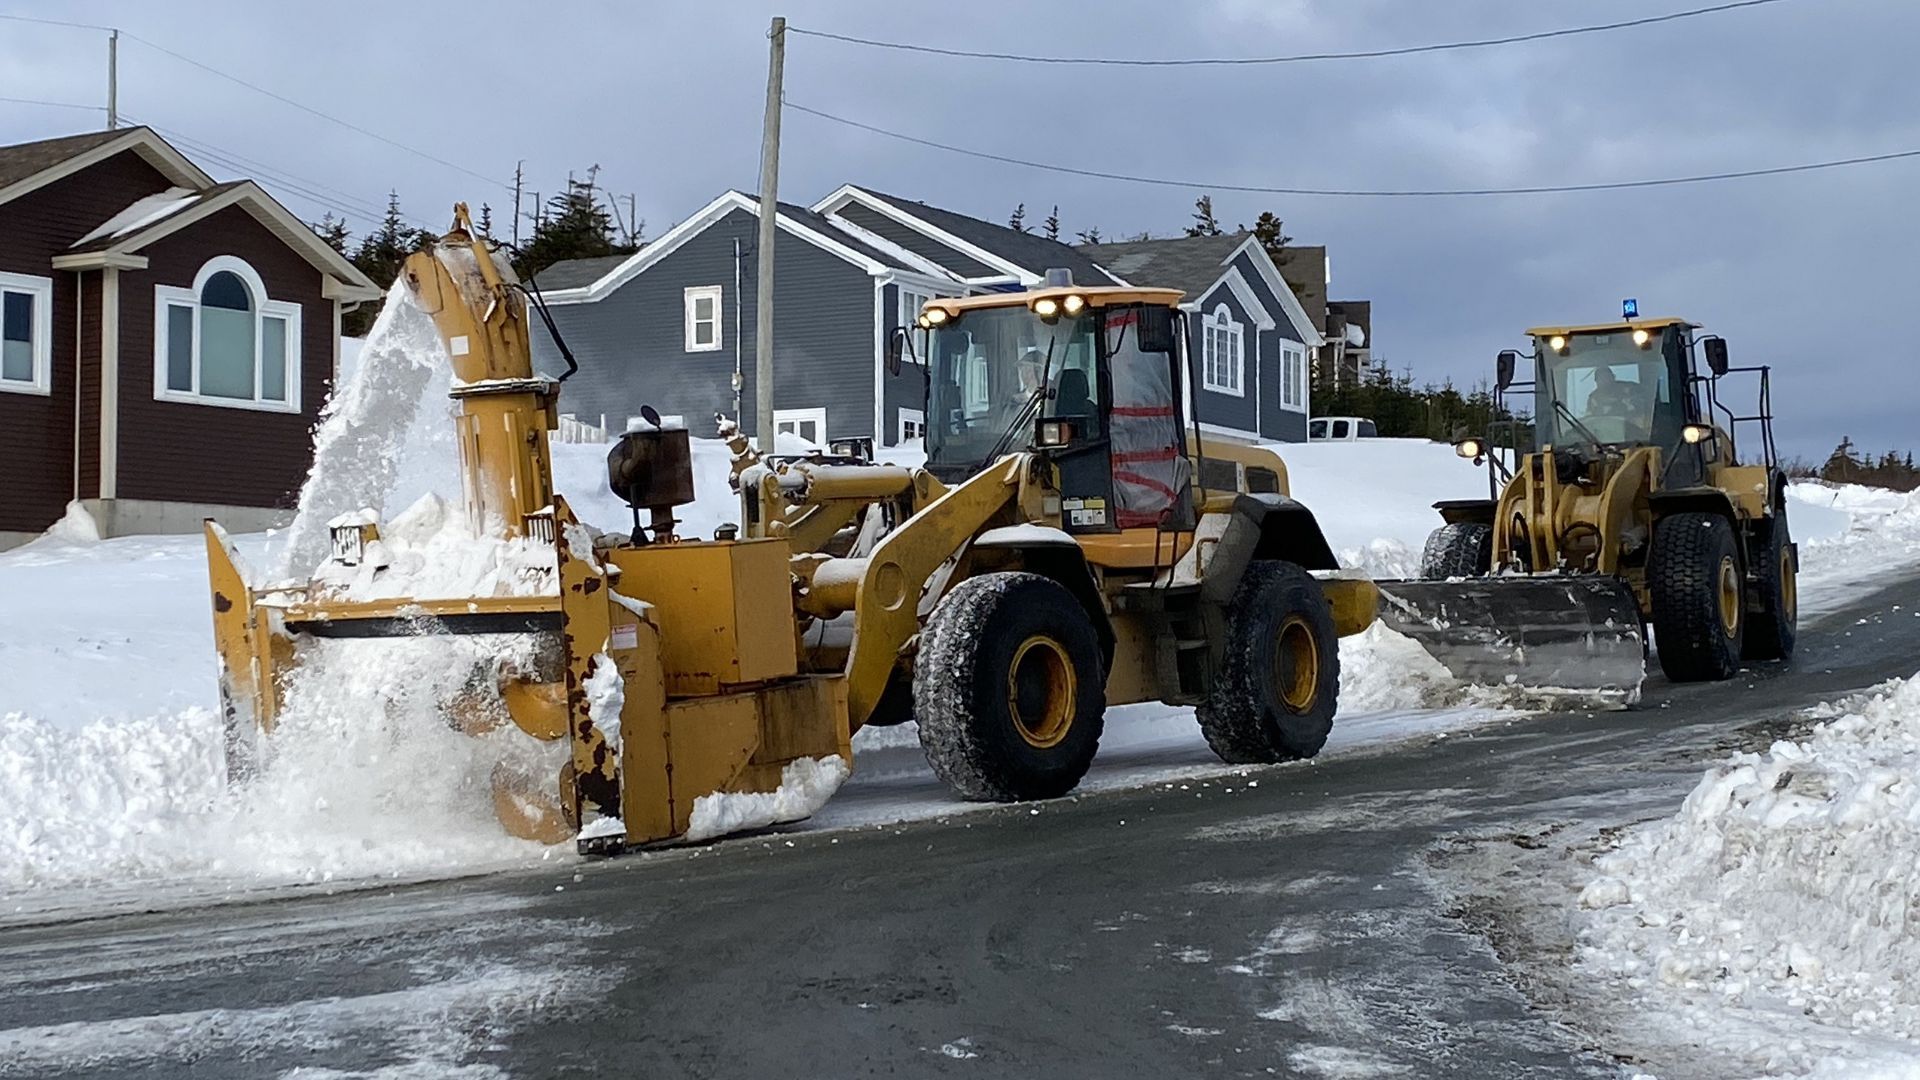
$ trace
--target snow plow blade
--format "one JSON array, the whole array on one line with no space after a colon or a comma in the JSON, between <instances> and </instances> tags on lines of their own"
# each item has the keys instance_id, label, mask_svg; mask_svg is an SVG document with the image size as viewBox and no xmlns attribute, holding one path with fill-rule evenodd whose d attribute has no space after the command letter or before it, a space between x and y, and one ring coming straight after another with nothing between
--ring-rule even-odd
<instances>
[{"instance_id":1,"label":"snow plow blade","mask_svg":"<svg viewBox=\"0 0 1920 1080\"><path fill-rule=\"evenodd\" d=\"M1641 619L1634 594L1625 583L1611 576L1539 576L1449 580L1380 582L1382 622L1413 639L1460 680L1475 684L1590 695L1621 705L1637 702L1645 671L1645 649Z\"/></svg>"}]
</instances>

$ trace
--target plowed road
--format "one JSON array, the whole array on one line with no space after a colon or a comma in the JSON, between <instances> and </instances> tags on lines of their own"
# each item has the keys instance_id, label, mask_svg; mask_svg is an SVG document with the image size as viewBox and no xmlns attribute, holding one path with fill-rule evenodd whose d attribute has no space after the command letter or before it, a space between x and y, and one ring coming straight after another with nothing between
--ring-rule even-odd
<instances>
[{"instance_id":1,"label":"plowed road","mask_svg":"<svg viewBox=\"0 0 1920 1080\"><path fill-rule=\"evenodd\" d=\"M1545 715L1387 751L908 825L750 838L707 848L389 890L0 930L0 1076L898 1076L1618 1076L1604 1036L1580 1030L1581 1010L1560 1007L1531 973L1557 964L1552 931L1504 925L1537 875L1507 852L1575 849L1607 827L1670 813L1708 760L1787 731L1795 710L1914 670L1920 647L1920 584L1906 582L1807 626L1793 666L1747 672L1726 685L1674 687L1654 677L1644 706L1626 713Z\"/></svg>"}]
</instances>

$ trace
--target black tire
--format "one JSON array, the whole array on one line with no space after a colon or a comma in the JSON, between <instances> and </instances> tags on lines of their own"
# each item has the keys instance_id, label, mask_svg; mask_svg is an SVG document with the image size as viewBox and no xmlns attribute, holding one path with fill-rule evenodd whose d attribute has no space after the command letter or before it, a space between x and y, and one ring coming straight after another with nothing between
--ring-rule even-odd
<instances>
[{"instance_id":1,"label":"black tire","mask_svg":"<svg viewBox=\"0 0 1920 1080\"><path fill-rule=\"evenodd\" d=\"M1105 670L1095 629L1079 600L1054 580L1032 573L996 573L969 579L956 586L932 613L923 632L915 664L913 700L920 742L935 773L963 797L988 801L1019 801L1059 797L1073 791L1090 766L1103 728Z\"/></svg>"},{"instance_id":2,"label":"black tire","mask_svg":"<svg viewBox=\"0 0 1920 1080\"><path fill-rule=\"evenodd\" d=\"M1757 661L1787 660L1792 657L1797 639L1797 552L1792 545L1786 512L1782 506L1770 520L1755 525L1766 533L1753 555L1753 589L1761 610L1750 614L1744 642L1743 658Z\"/></svg>"},{"instance_id":3,"label":"black tire","mask_svg":"<svg viewBox=\"0 0 1920 1080\"><path fill-rule=\"evenodd\" d=\"M1457 522L1443 525L1429 535L1422 555L1420 577L1430 580L1486 576L1492 568L1493 528L1485 523Z\"/></svg>"},{"instance_id":4,"label":"black tire","mask_svg":"<svg viewBox=\"0 0 1920 1080\"><path fill-rule=\"evenodd\" d=\"M1252 562L1228 611L1229 633L1225 659L1206 701L1197 708L1198 721L1210 747L1225 763L1267 763L1312 758L1325 745L1337 707L1339 671L1338 640L1330 608L1317 582L1298 565L1278 561Z\"/></svg>"},{"instance_id":5,"label":"black tire","mask_svg":"<svg viewBox=\"0 0 1920 1080\"><path fill-rule=\"evenodd\" d=\"M1723 515L1685 511L1660 519L1655 526L1647 568L1656 649L1662 670L1675 682L1724 680L1738 670L1746 625L1744 575L1732 525Z\"/></svg>"}]
</instances>

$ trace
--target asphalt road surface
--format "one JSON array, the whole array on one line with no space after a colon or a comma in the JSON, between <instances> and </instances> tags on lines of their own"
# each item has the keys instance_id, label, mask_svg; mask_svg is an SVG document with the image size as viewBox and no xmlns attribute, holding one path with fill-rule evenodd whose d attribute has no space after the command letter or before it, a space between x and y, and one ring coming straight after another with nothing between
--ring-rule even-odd
<instances>
[{"instance_id":1,"label":"asphalt road surface","mask_svg":"<svg viewBox=\"0 0 1920 1080\"><path fill-rule=\"evenodd\" d=\"M1575 845L1610 827L1672 812L1706 761L1794 730L1794 710L1915 670L1920 649L1920 582L1907 581L1806 626L1792 667L1749 671L1727 684L1675 687L1653 677L1643 707L1625 713L1553 713L1383 751L904 825L757 837L706 847L403 888L0 929L0 1076L764 1077L1002 1076L1623 1077L1619 1045L1533 974L1556 964L1551 932L1509 933L1530 864L1501 854Z\"/></svg>"}]
</instances>

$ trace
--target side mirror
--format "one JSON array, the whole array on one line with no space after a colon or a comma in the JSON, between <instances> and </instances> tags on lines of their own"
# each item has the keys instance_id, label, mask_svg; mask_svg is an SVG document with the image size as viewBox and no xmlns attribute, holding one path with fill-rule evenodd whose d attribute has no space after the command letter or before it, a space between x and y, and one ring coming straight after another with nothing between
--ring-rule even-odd
<instances>
[{"instance_id":1,"label":"side mirror","mask_svg":"<svg viewBox=\"0 0 1920 1080\"><path fill-rule=\"evenodd\" d=\"M1724 375L1728 370L1728 349L1725 339L1716 337L1706 339L1703 346L1709 368L1715 376Z\"/></svg>"},{"instance_id":2,"label":"side mirror","mask_svg":"<svg viewBox=\"0 0 1920 1080\"><path fill-rule=\"evenodd\" d=\"M1174 347L1174 313L1172 308L1151 305L1138 308L1137 345L1141 352L1164 353L1171 352Z\"/></svg>"},{"instance_id":3,"label":"side mirror","mask_svg":"<svg viewBox=\"0 0 1920 1080\"><path fill-rule=\"evenodd\" d=\"M1503 350L1496 355L1496 384L1499 389L1504 390L1510 387L1514 381L1518 359L1518 353L1514 350Z\"/></svg>"},{"instance_id":4,"label":"side mirror","mask_svg":"<svg viewBox=\"0 0 1920 1080\"><path fill-rule=\"evenodd\" d=\"M888 339L884 357L886 370L890 376L900 375L904 358L913 357L913 350L908 327L900 326L894 328Z\"/></svg>"}]
</instances>

